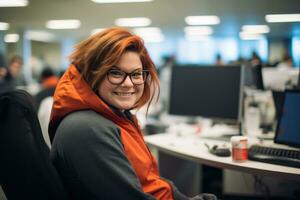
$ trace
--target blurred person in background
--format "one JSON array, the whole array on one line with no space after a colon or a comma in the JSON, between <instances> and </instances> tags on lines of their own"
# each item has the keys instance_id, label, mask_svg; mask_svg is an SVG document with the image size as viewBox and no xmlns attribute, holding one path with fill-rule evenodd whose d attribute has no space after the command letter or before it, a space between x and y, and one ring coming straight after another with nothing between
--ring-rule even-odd
<instances>
[{"instance_id":1,"label":"blurred person in background","mask_svg":"<svg viewBox=\"0 0 300 200\"><path fill-rule=\"evenodd\" d=\"M222 57L220 53L219 52L216 56L215 65L218 66L224 66L224 61L223 63Z\"/></svg>"},{"instance_id":2,"label":"blurred person in background","mask_svg":"<svg viewBox=\"0 0 300 200\"><path fill-rule=\"evenodd\" d=\"M16 87L17 86L21 85L25 85L25 82L23 77L22 76L22 69L23 61L21 57L19 56L16 56L12 57L7 68L5 68L1 67L0 72L0 78L2 81L0 88L0 90L4 91L11 90L15 89Z\"/></svg>"},{"instance_id":3,"label":"blurred person in background","mask_svg":"<svg viewBox=\"0 0 300 200\"><path fill-rule=\"evenodd\" d=\"M294 68L293 67L293 61L291 56L287 54L285 56L284 54L282 61L278 63L277 67L276 65L277 69L283 70L290 69Z\"/></svg>"},{"instance_id":4,"label":"blurred person in background","mask_svg":"<svg viewBox=\"0 0 300 200\"><path fill-rule=\"evenodd\" d=\"M250 62L253 67L258 66L262 66L262 61L258 54L254 51L253 50L252 55L250 61Z\"/></svg>"},{"instance_id":5,"label":"blurred person in background","mask_svg":"<svg viewBox=\"0 0 300 200\"><path fill-rule=\"evenodd\" d=\"M47 66L47 67L43 69L40 76L41 90L35 96L36 104L38 110L43 99L50 96L52 97L54 94L55 89L59 79L51 67Z\"/></svg>"},{"instance_id":6,"label":"blurred person in background","mask_svg":"<svg viewBox=\"0 0 300 200\"><path fill-rule=\"evenodd\" d=\"M16 56L12 57L9 63L9 69L8 67L9 72L13 78L18 79L20 75L22 70L23 60L20 56Z\"/></svg>"}]
</instances>

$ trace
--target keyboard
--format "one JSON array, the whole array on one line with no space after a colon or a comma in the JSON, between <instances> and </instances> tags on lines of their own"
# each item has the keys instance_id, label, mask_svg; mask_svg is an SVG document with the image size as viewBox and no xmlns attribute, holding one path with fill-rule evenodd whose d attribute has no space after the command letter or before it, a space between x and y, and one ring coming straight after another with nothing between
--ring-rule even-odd
<instances>
[{"instance_id":1,"label":"keyboard","mask_svg":"<svg viewBox=\"0 0 300 200\"><path fill-rule=\"evenodd\" d=\"M276 148L261 146L257 145L253 145L249 148L248 152L248 156L249 160L259 161L262 162L287 166L300 168L300 151L294 150Z\"/></svg>"}]
</instances>

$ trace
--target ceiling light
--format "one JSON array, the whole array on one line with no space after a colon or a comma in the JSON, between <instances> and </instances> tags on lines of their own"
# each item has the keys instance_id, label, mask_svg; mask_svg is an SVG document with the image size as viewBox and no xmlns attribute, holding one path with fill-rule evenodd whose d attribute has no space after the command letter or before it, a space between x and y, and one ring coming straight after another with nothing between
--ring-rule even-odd
<instances>
[{"instance_id":1,"label":"ceiling light","mask_svg":"<svg viewBox=\"0 0 300 200\"><path fill-rule=\"evenodd\" d=\"M25 36L28 40L44 42L52 42L56 40L56 38L54 34L44 31L27 31L25 35Z\"/></svg>"},{"instance_id":2,"label":"ceiling light","mask_svg":"<svg viewBox=\"0 0 300 200\"><path fill-rule=\"evenodd\" d=\"M52 29L76 29L80 27L81 23L79 20L49 20L48 22L47 20L46 26L47 28Z\"/></svg>"},{"instance_id":3,"label":"ceiling light","mask_svg":"<svg viewBox=\"0 0 300 200\"><path fill-rule=\"evenodd\" d=\"M256 34L244 32L240 32L240 33L239 35L242 40L258 40L263 38L263 35L259 34Z\"/></svg>"},{"instance_id":4,"label":"ceiling light","mask_svg":"<svg viewBox=\"0 0 300 200\"><path fill-rule=\"evenodd\" d=\"M270 14L265 16L265 20L270 23L283 22L300 22L300 14Z\"/></svg>"},{"instance_id":5,"label":"ceiling light","mask_svg":"<svg viewBox=\"0 0 300 200\"><path fill-rule=\"evenodd\" d=\"M257 34L268 33L270 32L270 28L266 25L245 25L243 26L242 27L242 31L244 32Z\"/></svg>"},{"instance_id":6,"label":"ceiling light","mask_svg":"<svg viewBox=\"0 0 300 200\"><path fill-rule=\"evenodd\" d=\"M161 34L161 30L159 28L155 27L147 27L145 28L137 28L133 29L133 32L137 35L150 35L157 34Z\"/></svg>"},{"instance_id":7,"label":"ceiling light","mask_svg":"<svg viewBox=\"0 0 300 200\"><path fill-rule=\"evenodd\" d=\"M213 33L213 29L211 27L207 26L189 26L184 28L184 31L186 35L211 35Z\"/></svg>"},{"instance_id":8,"label":"ceiling light","mask_svg":"<svg viewBox=\"0 0 300 200\"><path fill-rule=\"evenodd\" d=\"M146 43L153 43L162 42L164 40L164 36L161 31L158 27L147 27L145 28L137 28L133 29L133 32L137 35L141 37Z\"/></svg>"},{"instance_id":9,"label":"ceiling light","mask_svg":"<svg viewBox=\"0 0 300 200\"><path fill-rule=\"evenodd\" d=\"M211 39L211 37L206 35L207 36L203 35L185 35L185 39L190 42L191 42L206 41Z\"/></svg>"},{"instance_id":10,"label":"ceiling light","mask_svg":"<svg viewBox=\"0 0 300 200\"><path fill-rule=\"evenodd\" d=\"M98 3L127 3L142 2L150 2L153 0L92 0L93 2Z\"/></svg>"},{"instance_id":11,"label":"ceiling light","mask_svg":"<svg viewBox=\"0 0 300 200\"><path fill-rule=\"evenodd\" d=\"M91 35L93 35L106 29L104 28L97 28L99 29L95 29L91 31Z\"/></svg>"},{"instance_id":12,"label":"ceiling light","mask_svg":"<svg viewBox=\"0 0 300 200\"><path fill-rule=\"evenodd\" d=\"M23 7L28 5L28 0L0 0L0 7Z\"/></svg>"},{"instance_id":13,"label":"ceiling light","mask_svg":"<svg viewBox=\"0 0 300 200\"><path fill-rule=\"evenodd\" d=\"M4 37L4 41L7 43L14 43L18 42L19 38L19 35L17 34L6 34Z\"/></svg>"},{"instance_id":14,"label":"ceiling light","mask_svg":"<svg viewBox=\"0 0 300 200\"><path fill-rule=\"evenodd\" d=\"M212 15L208 15L210 16L188 16L185 18L185 22L189 25L212 25L219 24L220 22L220 20L218 16Z\"/></svg>"},{"instance_id":15,"label":"ceiling light","mask_svg":"<svg viewBox=\"0 0 300 200\"><path fill-rule=\"evenodd\" d=\"M9 28L9 24L4 22L0 22L0 30L8 30Z\"/></svg>"},{"instance_id":16,"label":"ceiling light","mask_svg":"<svg viewBox=\"0 0 300 200\"><path fill-rule=\"evenodd\" d=\"M151 20L148 18L142 17L139 17L135 18L119 18L115 20L115 24L118 26L127 27L136 27L149 26L151 24Z\"/></svg>"},{"instance_id":17,"label":"ceiling light","mask_svg":"<svg viewBox=\"0 0 300 200\"><path fill-rule=\"evenodd\" d=\"M156 34L158 35L146 35L140 36L144 41L146 43L158 43L163 41L164 39L164 35L160 34Z\"/></svg>"}]
</instances>

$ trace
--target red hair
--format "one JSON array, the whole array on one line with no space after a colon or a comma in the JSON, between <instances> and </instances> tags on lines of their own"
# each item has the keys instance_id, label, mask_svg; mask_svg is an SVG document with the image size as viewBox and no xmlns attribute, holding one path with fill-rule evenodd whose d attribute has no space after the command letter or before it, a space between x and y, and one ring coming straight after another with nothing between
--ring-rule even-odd
<instances>
[{"instance_id":1,"label":"red hair","mask_svg":"<svg viewBox=\"0 0 300 200\"><path fill-rule=\"evenodd\" d=\"M74 52L70 56L70 60L78 69L85 80L91 87L96 94L99 86L99 85L105 77L108 70L117 64L122 55L126 52L131 51L139 54L142 63L143 69L149 70L150 75L144 83L144 91L142 96L133 108L139 108L149 102L147 109L147 111L156 91L159 93L159 79L154 64L145 48L143 40L138 36L133 34L127 30L122 28L110 28L91 36L77 45L76 46Z\"/></svg>"}]
</instances>

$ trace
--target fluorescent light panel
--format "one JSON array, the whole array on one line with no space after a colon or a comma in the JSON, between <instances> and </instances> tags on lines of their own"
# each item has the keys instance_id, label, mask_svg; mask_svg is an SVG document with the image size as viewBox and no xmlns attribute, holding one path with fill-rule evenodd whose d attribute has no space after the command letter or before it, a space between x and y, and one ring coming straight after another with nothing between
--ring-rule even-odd
<instances>
[{"instance_id":1,"label":"fluorescent light panel","mask_svg":"<svg viewBox=\"0 0 300 200\"><path fill-rule=\"evenodd\" d=\"M270 28L266 25L244 25L243 27L242 25L242 30L243 32L252 33L268 33L270 32Z\"/></svg>"},{"instance_id":2,"label":"fluorescent light panel","mask_svg":"<svg viewBox=\"0 0 300 200\"><path fill-rule=\"evenodd\" d=\"M240 33L239 35L242 40L258 40L263 38L263 35L259 34L256 34L244 32L240 32Z\"/></svg>"},{"instance_id":3,"label":"fluorescent light panel","mask_svg":"<svg viewBox=\"0 0 300 200\"><path fill-rule=\"evenodd\" d=\"M269 14L265 16L265 20L269 23L286 22L300 22L300 14Z\"/></svg>"},{"instance_id":4,"label":"fluorescent light panel","mask_svg":"<svg viewBox=\"0 0 300 200\"><path fill-rule=\"evenodd\" d=\"M5 22L0 22L0 30L8 30L9 28L9 24Z\"/></svg>"},{"instance_id":5,"label":"fluorescent light panel","mask_svg":"<svg viewBox=\"0 0 300 200\"><path fill-rule=\"evenodd\" d=\"M145 28L137 28L133 29L133 32L138 35L150 35L157 34L161 34L161 30L159 28L155 27L147 27Z\"/></svg>"},{"instance_id":6,"label":"fluorescent light panel","mask_svg":"<svg viewBox=\"0 0 300 200\"><path fill-rule=\"evenodd\" d=\"M4 37L4 41L7 43L14 43L18 42L19 38L19 35L17 34L6 34Z\"/></svg>"},{"instance_id":7,"label":"fluorescent light panel","mask_svg":"<svg viewBox=\"0 0 300 200\"><path fill-rule=\"evenodd\" d=\"M28 0L0 0L0 7L23 7L28 5Z\"/></svg>"},{"instance_id":8,"label":"fluorescent light panel","mask_svg":"<svg viewBox=\"0 0 300 200\"><path fill-rule=\"evenodd\" d=\"M93 2L98 3L128 3L143 2L150 2L153 0L92 0Z\"/></svg>"},{"instance_id":9,"label":"fluorescent light panel","mask_svg":"<svg viewBox=\"0 0 300 200\"><path fill-rule=\"evenodd\" d=\"M145 41L143 42L150 43L158 43L164 41L164 35L160 34L156 34L158 35L147 35L139 36Z\"/></svg>"},{"instance_id":10,"label":"fluorescent light panel","mask_svg":"<svg viewBox=\"0 0 300 200\"><path fill-rule=\"evenodd\" d=\"M185 39L190 42L193 42L206 41L211 39L211 37L207 35L185 35Z\"/></svg>"},{"instance_id":11,"label":"fluorescent light panel","mask_svg":"<svg viewBox=\"0 0 300 200\"><path fill-rule=\"evenodd\" d=\"M220 18L217 16L213 15L209 15L207 16L188 16L185 18L185 22L189 25L212 25L219 24L220 22Z\"/></svg>"},{"instance_id":12,"label":"fluorescent light panel","mask_svg":"<svg viewBox=\"0 0 300 200\"><path fill-rule=\"evenodd\" d=\"M149 18L141 17L138 17L134 18L119 18L115 20L115 24L118 26L127 27L139 27L148 26L152 23L150 19Z\"/></svg>"},{"instance_id":13,"label":"fluorescent light panel","mask_svg":"<svg viewBox=\"0 0 300 200\"><path fill-rule=\"evenodd\" d=\"M51 42L56 40L56 38L54 34L44 31L27 31L25 36L28 40L44 42Z\"/></svg>"},{"instance_id":14,"label":"fluorescent light panel","mask_svg":"<svg viewBox=\"0 0 300 200\"><path fill-rule=\"evenodd\" d=\"M75 19L73 20L51 20L47 21L46 26L47 28L52 29L78 29L80 27L81 23L79 20L75 20Z\"/></svg>"},{"instance_id":15,"label":"fluorescent light panel","mask_svg":"<svg viewBox=\"0 0 300 200\"><path fill-rule=\"evenodd\" d=\"M207 26L189 26L184 28L184 31L186 35L209 35L213 34L213 29L211 27Z\"/></svg>"},{"instance_id":16,"label":"fluorescent light panel","mask_svg":"<svg viewBox=\"0 0 300 200\"><path fill-rule=\"evenodd\" d=\"M143 40L147 43L155 43L162 42L164 40L164 36L161 31L158 27L148 27L144 28L137 28L133 29L133 32L137 35L143 38Z\"/></svg>"}]
</instances>

